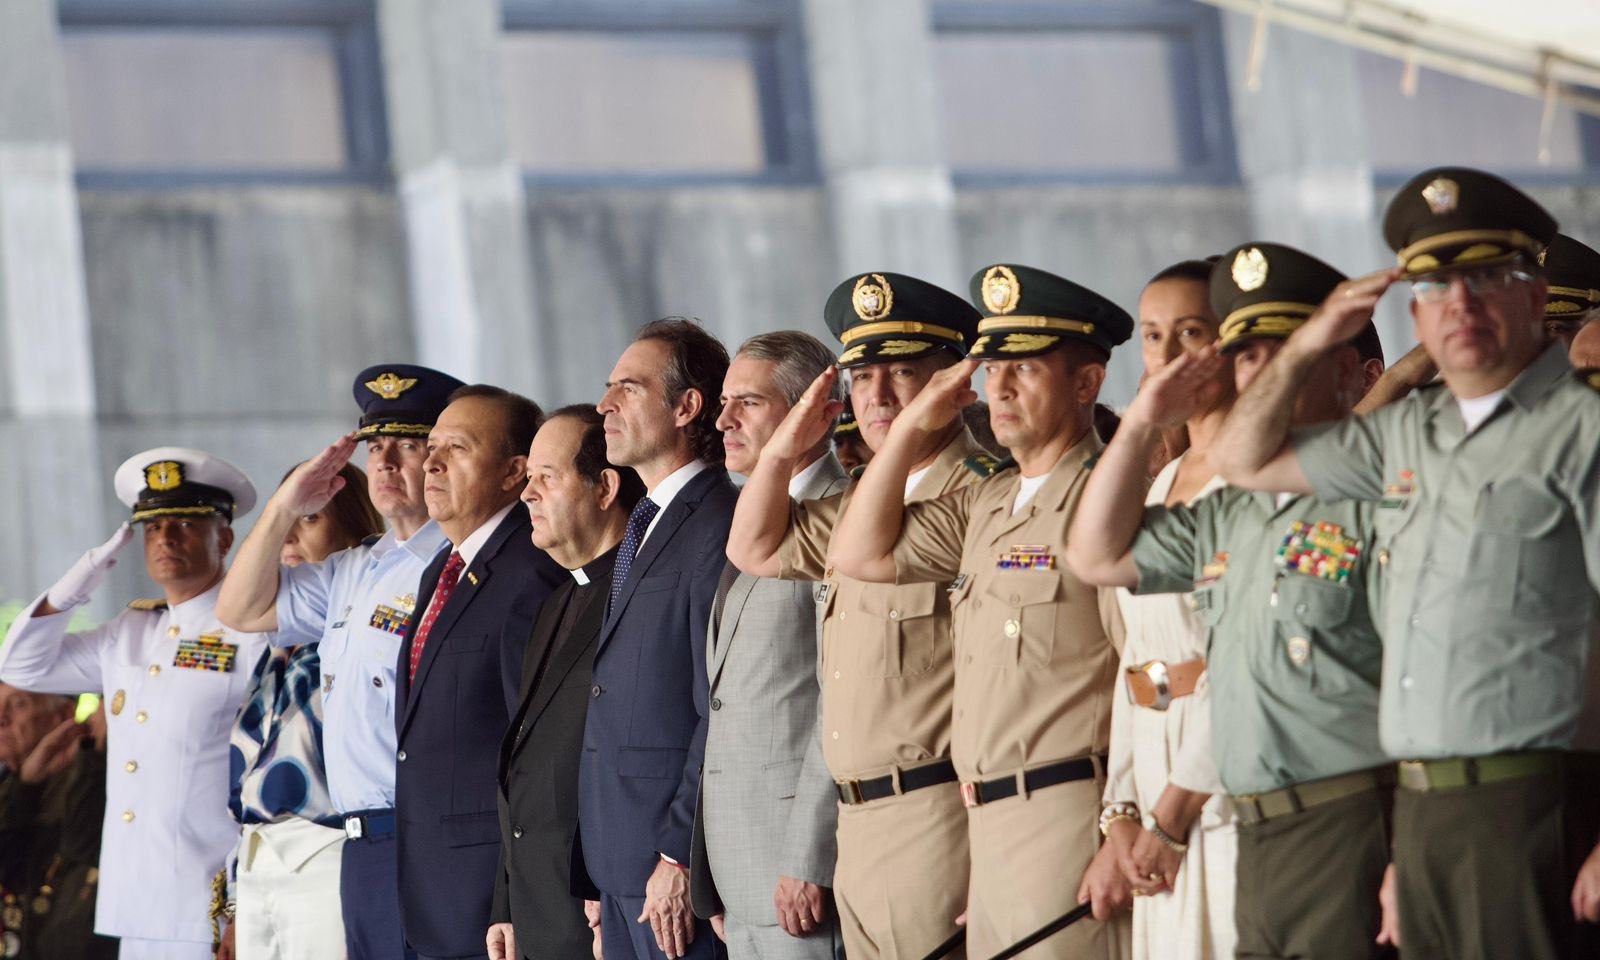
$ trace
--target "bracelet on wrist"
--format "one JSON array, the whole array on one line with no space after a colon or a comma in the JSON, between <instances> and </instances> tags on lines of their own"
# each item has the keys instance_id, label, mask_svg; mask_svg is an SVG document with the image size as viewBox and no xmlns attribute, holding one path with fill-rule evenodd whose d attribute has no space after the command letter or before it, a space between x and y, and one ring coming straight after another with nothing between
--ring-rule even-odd
<instances>
[{"instance_id":1,"label":"bracelet on wrist","mask_svg":"<svg viewBox=\"0 0 1600 960\"><path fill-rule=\"evenodd\" d=\"M1103 837L1109 837L1109 832L1111 825L1118 821L1123 820L1138 823L1140 816L1139 810L1136 804L1129 802L1114 802L1105 806L1099 818L1099 829Z\"/></svg>"}]
</instances>

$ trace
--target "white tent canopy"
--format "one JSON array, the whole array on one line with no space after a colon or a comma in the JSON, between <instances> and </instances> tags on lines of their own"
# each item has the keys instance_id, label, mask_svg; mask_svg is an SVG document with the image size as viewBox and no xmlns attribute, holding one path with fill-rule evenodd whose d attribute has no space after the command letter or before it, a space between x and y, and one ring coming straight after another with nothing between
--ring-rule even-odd
<instances>
[{"instance_id":1,"label":"white tent canopy","mask_svg":"<svg viewBox=\"0 0 1600 960\"><path fill-rule=\"evenodd\" d=\"M1267 24L1274 23L1312 32L1401 59L1407 63L1452 74L1555 103L1560 102L1600 116L1600 111L1600 44L1600 0L1262 0L1204 0L1213 6L1257 16L1256 45L1265 43Z\"/></svg>"}]
</instances>

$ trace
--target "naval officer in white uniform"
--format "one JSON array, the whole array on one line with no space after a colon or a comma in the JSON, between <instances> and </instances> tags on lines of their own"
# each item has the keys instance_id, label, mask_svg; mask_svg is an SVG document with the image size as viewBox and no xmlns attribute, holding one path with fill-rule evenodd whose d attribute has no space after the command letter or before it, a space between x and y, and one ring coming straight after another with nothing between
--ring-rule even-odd
<instances>
[{"instance_id":1,"label":"naval officer in white uniform","mask_svg":"<svg viewBox=\"0 0 1600 960\"><path fill-rule=\"evenodd\" d=\"M106 543L89 551L15 620L0 650L0 681L28 690L63 694L100 693L105 697L108 724L106 802L95 930L121 939L120 957L207 960L212 956L211 883L237 839L237 829L229 813L229 731L253 666L267 644L266 635L229 630L216 619L214 609L225 556L233 542L232 519L252 509L257 496L249 479L233 465L200 451L167 446L136 455L121 465L113 478L117 497L132 508L132 516ZM111 621L82 633L67 632L72 607L86 603L138 526L149 576L165 593L164 600L136 601Z\"/></svg>"}]
</instances>

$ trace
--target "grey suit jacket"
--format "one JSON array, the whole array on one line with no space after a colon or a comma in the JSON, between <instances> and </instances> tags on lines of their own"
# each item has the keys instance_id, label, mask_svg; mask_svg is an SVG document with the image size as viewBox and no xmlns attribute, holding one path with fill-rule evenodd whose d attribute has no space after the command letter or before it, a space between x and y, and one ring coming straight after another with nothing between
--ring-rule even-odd
<instances>
[{"instance_id":1,"label":"grey suit jacket","mask_svg":"<svg viewBox=\"0 0 1600 960\"><path fill-rule=\"evenodd\" d=\"M724 911L748 924L776 925L773 895L780 875L830 887L836 855L837 792L822 758L819 721L820 669L815 584L754 577L740 573L731 586L707 651L711 706L691 868L691 898L696 913L705 918ZM830 452L800 494L800 500L830 496L844 489L849 477Z\"/></svg>"}]
</instances>

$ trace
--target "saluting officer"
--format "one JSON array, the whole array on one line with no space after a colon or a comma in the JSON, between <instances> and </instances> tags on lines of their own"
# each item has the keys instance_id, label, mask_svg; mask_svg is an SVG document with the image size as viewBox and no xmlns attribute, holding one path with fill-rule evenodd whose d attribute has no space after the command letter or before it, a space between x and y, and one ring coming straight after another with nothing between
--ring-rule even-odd
<instances>
[{"instance_id":1,"label":"saluting officer","mask_svg":"<svg viewBox=\"0 0 1600 960\"><path fill-rule=\"evenodd\" d=\"M323 737L330 799L342 817L347 840L341 862L341 903L347 952L351 960L387 960L404 954L395 842L395 673L401 638L414 616L420 577L445 544L444 532L428 516L423 494L428 435L460 381L428 367L382 363L359 372L351 388L361 415L357 428L293 472L267 502L223 584L217 610L224 621L245 629L272 630L275 645L319 644L323 684ZM338 472L364 440L369 497L390 528L385 534L315 563L280 568L280 549L298 517L323 509L340 487Z\"/></svg>"},{"instance_id":2,"label":"saluting officer","mask_svg":"<svg viewBox=\"0 0 1600 960\"><path fill-rule=\"evenodd\" d=\"M840 794L834 886L846 953L855 960L922 957L953 933L965 899L968 876L965 819L950 755L953 674L948 577L891 584L868 583L835 572L826 557L838 518L853 490L822 500L790 501L787 487L796 466L830 431L842 405L826 401L838 371L830 368L811 388L809 434L801 438L792 412L767 443L738 501L727 554L743 572L757 576L821 582L822 656L821 731L824 758ZM958 362L975 333L979 314L957 295L909 276L887 272L856 275L838 286L825 305L825 319L844 347L837 366L850 372L850 393L859 428L869 447L880 450L892 423L938 371ZM927 500L970 485L991 474L994 463L958 420L920 436L895 493L896 502Z\"/></svg>"},{"instance_id":3,"label":"saluting officer","mask_svg":"<svg viewBox=\"0 0 1600 960\"><path fill-rule=\"evenodd\" d=\"M1191 415L1222 359L1211 349L1176 360L1144 384L1091 478L1069 542L1072 568L1090 582L1127 587L1141 595L1192 592L1191 603L1207 629L1206 672L1211 700L1213 754L1239 824L1235 912L1240 957L1366 958L1379 952L1379 890L1388 860L1393 770L1378 742L1378 689L1383 654L1367 587L1382 570L1373 560L1373 505L1223 488L1189 505L1143 507L1133 486L1166 429ZM1243 391L1344 275L1293 247L1253 242L1230 251L1212 268L1211 307L1223 319L1216 351L1231 356L1236 386ZM1310 368L1291 417L1298 425L1346 418L1364 392L1363 348L1347 343ZM1190 805L1173 818L1142 810L1144 825L1166 848L1157 870L1169 880L1181 865L1183 842L1198 807ZM1153 662L1127 672L1130 697L1193 681ZM1371 350L1378 334L1369 324L1361 336Z\"/></svg>"},{"instance_id":4,"label":"saluting officer","mask_svg":"<svg viewBox=\"0 0 1600 960\"><path fill-rule=\"evenodd\" d=\"M1538 259L1544 270L1548 288L1544 311L1545 328L1552 340L1559 340L1569 351L1577 333L1600 307L1600 253L1572 237L1558 233L1539 255Z\"/></svg>"},{"instance_id":5,"label":"saluting officer","mask_svg":"<svg viewBox=\"0 0 1600 960\"><path fill-rule=\"evenodd\" d=\"M120 938L122 958L210 958L212 934L207 912L212 879L237 841L237 828L228 811L230 729L253 665L265 647L266 637L225 628L214 613L223 560L233 541L232 519L252 509L257 495L248 478L232 464L197 450L165 446L130 457L115 471L114 488L133 515L106 543L87 552L56 584L18 616L0 650L0 680L24 689L56 693L104 693L108 712L106 801L95 932ZM86 602L133 534L133 524L142 524L146 569L165 599L138 601L107 623L83 633L68 633L71 609Z\"/></svg>"},{"instance_id":6,"label":"saluting officer","mask_svg":"<svg viewBox=\"0 0 1600 960\"><path fill-rule=\"evenodd\" d=\"M1556 223L1537 203L1498 177L1461 167L1425 171L1400 189L1385 216L1385 237L1398 254L1399 268L1342 284L1290 339L1235 407L1216 457L1226 480L1255 489L1313 492L1320 498L1376 501L1376 560L1386 568L1379 620L1385 643L1379 736L1388 753L1401 758L1395 807L1394 859L1402 950L1408 955L1458 958L1594 956L1577 945L1574 913L1589 915L1598 907L1594 875L1574 886L1579 866L1599 838L1594 797L1564 790L1566 778L1591 766L1596 734L1594 642L1600 571L1600 403L1596 389L1574 376L1561 343L1550 343L1543 324L1547 285L1536 255L1555 236ZM1401 277L1411 281L1411 310L1419 339L1437 363L1445 381L1369 415L1289 432L1288 416L1308 370L1364 324L1385 288Z\"/></svg>"},{"instance_id":7,"label":"saluting officer","mask_svg":"<svg viewBox=\"0 0 1600 960\"><path fill-rule=\"evenodd\" d=\"M1093 427L1094 408L1111 349L1130 337L1134 322L1124 310L1085 287L1037 269L1000 264L976 273L971 294L987 314L966 362L940 374L897 420L864 474L832 541L831 554L840 572L872 582L931 581L947 583L955 622L955 681L952 749L966 807L971 880L967 896L967 948L973 957L989 957L1072 908L1080 889L1063 878L1078 878L1095 854L1122 626L1114 591L1090 588L1067 570L1063 558L1066 531L1102 442ZM967 384L981 361L995 438L1009 449L1018 467L937 499L903 505L899 493L916 450L977 398ZM1034 957L1125 957L1129 938L1126 922L1081 922L1032 949Z\"/></svg>"}]
</instances>

